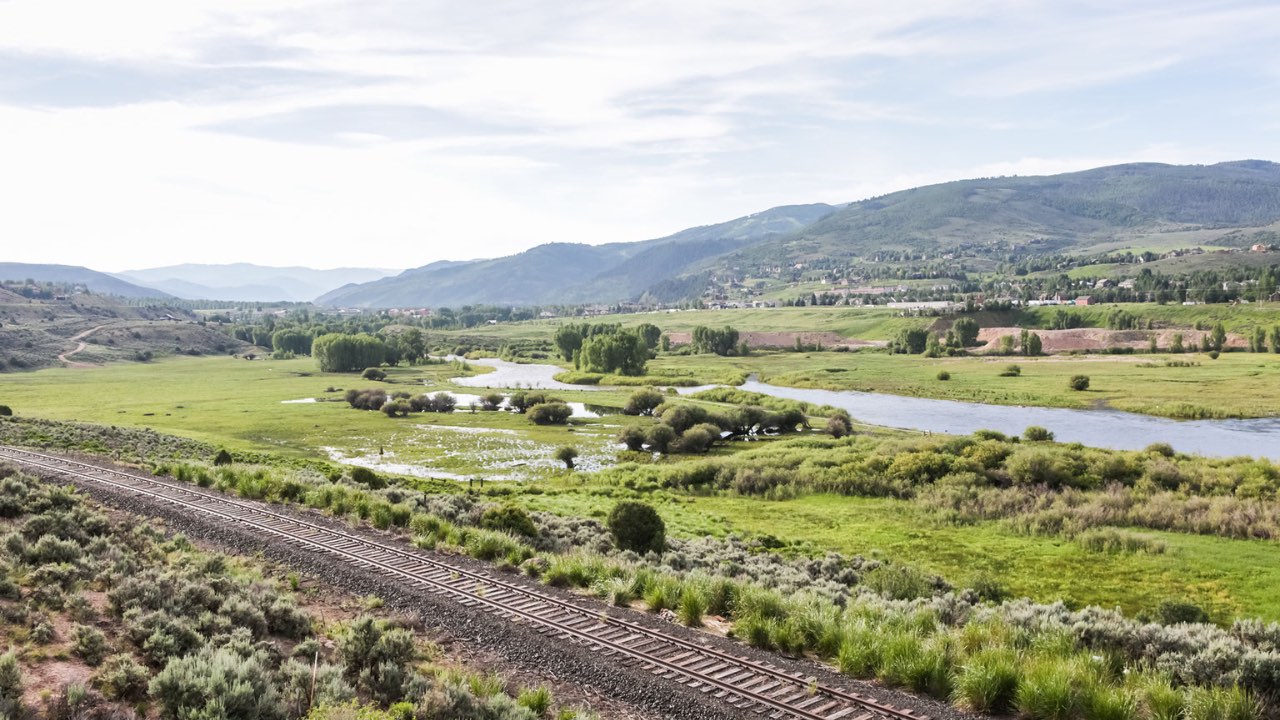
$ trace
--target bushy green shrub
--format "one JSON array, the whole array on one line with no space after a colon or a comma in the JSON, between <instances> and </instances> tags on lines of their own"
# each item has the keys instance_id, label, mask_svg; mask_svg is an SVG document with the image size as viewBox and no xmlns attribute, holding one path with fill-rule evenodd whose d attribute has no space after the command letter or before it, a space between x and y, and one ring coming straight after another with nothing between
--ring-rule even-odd
<instances>
[{"instance_id":1,"label":"bushy green shrub","mask_svg":"<svg viewBox=\"0 0 1280 720\"><path fill-rule=\"evenodd\" d=\"M1050 431L1040 426L1028 426L1023 432L1023 439L1029 442L1051 442L1054 438L1054 434Z\"/></svg>"},{"instance_id":2,"label":"bushy green shrub","mask_svg":"<svg viewBox=\"0 0 1280 720\"><path fill-rule=\"evenodd\" d=\"M1044 484L1053 488L1060 487L1072 478L1071 468L1061 455L1039 447L1023 447L1013 452L1004 464L1010 478L1016 483L1024 485Z\"/></svg>"},{"instance_id":3,"label":"bushy green shrub","mask_svg":"<svg viewBox=\"0 0 1280 720\"><path fill-rule=\"evenodd\" d=\"M44 534L27 550L26 557L27 561L35 565L67 563L73 563L79 560L82 555L81 546L73 540L49 534Z\"/></svg>"},{"instance_id":4,"label":"bushy green shrub","mask_svg":"<svg viewBox=\"0 0 1280 720\"><path fill-rule=\"evenodd\" d=\"M571 470L574 468L574 461L578 456L578 450L571 446L561 446L555 450L554 456L557 461L564 463L566 469Z\"/></svg>"},{"instance_id":5,"label":"bushy green shrub","mask_svg":"<svg viewBox=\"0 0 1280 720\"><path fill-rule=\"evenodd\" d=\"M352 481L358 484L363 485L372 489L379 489L384 488L388 485L385 480L371 469L360 466L353 466L350 471Z\"/></svg>"},{"instance_id":6,"label":"bushy green shrub","mask_svg":"<svg viewBox=\"0 0 1280 720\"><path fill-rule=\"evenodd\" d=\"M317 707L332 707L354 700L356 696L355 691L343 676L343 668L326 662L320 662L313 667L312 662L315 656L313 655L304 662L292 658L282 664L277 674L277 680L281 695L288 717L303 717L313 705Z\"/></svg>"},{"instance_id":7,"label":"bushy green shrub","mask_svg":"<svg viewBox=\"0 0 1280 720\"><path fill-rule=\"evenodd\" d=\"M257 654L244 657L229 649L207 650L173 659L150 682L148 691L159 707L161 717L171 720L200 717L221 717L248 720L284 720L284 708L269 669Z\"/></svg>"},{"instance_id":8,"label":"bushy green shrub","mask_svg":"<svg viewBox=\"0 0 1280 720\"><path fill-rule=\"evenodd\" d=\"M38 645L46 645L56 639L56 631L52 623L47 617L44 617L36 621L30 631L30 638L32 642Z\"/></svg>"},{"instance_id":9,"label":"bushy green shrub","mask_svg":"<svg viewBox=\"0 0 1280 720\"><path fill-rule=\"evenodd\" d=\"M414 660L417 654L411 633L369 616L362 616L350 622L338 636L338 650L345 664L345 677L356 687L383 703L395 702L402 698L409 675L407 665Z\"/></svg>"},{"instance_id":10,"label":"bushy green shrub","mask_svg":"<svg viewBox=\"0 0 1280 720\"><path fill-rule=\"evenodd\" d=\"M628 399L623 408L623 413L627 415L652 415L654 410L665 401L665 396L650 387L635 391Z\"/></svg>"},{"instance_id":11,"label":"bushy green shrub","mask_svg":"<svg viewBox=\"0 0 1280 720\"><path fill-rule=\"evenodd\" d=\"M528 537L535 537L538 533L537 529L528 513L522 507L510 504L487 508L481 516L480 526L487 529L502 531Z\"/></svg>"},{"instance_id":12,"label":"bushy green shrub","mask_svg":"<svg viewBox=\"0 0 1280 720\"><path fill-rule=\"evenodd\" d=\"M629 451L642 451L646 440L646 434L644 429L639 426L633 425L629 425L623 427L618 436L618 442L622 443Z\"/></svg>"},{"instance_id":13,"label":"bushy green shrub","mask_svg":"<svg viewBox=\"0 0 1280 720\"><path fill-rule=\"evenodd\" d=\"M565 424L572 415L572 408L563 402L548 402L532 406L527 413L531 421L539 425Z\"/></svg>"},{"instance_id":14,"label":"bushy green shrub","mask_svg":"<svg viewBox=\"0 0 1280 720\"><path fill-rule=\"evenodd\" d=\"M1079 391L1083 391L1088 389L1090 385L1090 378L1085 375L1073 375L1069 381L1069 386L1072 390Z\"/></svg>"},{"instance_id":15,"label":"bushy green shrub","mask_svg":"<svg viewBox=\"0 0 1280 720\"><path fill-rule=\"evenodd\" d=\"M1209 623L1209 614L1202 608L1193 603L1177 600L1167 599L1160 602L1156 611L1156 617L1161 624L1170 625L1184 623Z\"/></svg>"},{"instance_id":16,"label":"bushy green shrub","mask_svg":"<svg viewBox=\"0 0 1280 720\"><path fill-rule=\"evenodd\" d=\"M669 425L659 423L651 427L646 434L645 443L655 452L666 454L677 437L676 433Z\"/></svg>"},{"instance_id":17,"label":"bushy green shrub","mask_svg":"<svg viewBox=\"0 0 1280 720\"><path fill-rule=\"evenodd\" d=\"M833 413L828 417L826 425L826 432L834 438L838 439L846 436L852 434L853 430L851 417L847 411L840 410Z\"/></svg>"},{"instance_id":18,"label":"bushy green shrub","mask_svg":"<svg viewBox=\"0 0 1280 720\"><path fill-rule=\"evenodd\" d=\"M0 656L0 717L19 717L22 709L21 701L24 687L21 670L16 656L12 649Z\"/></svg>"},{"instance_id":19,"label":"bushy green shrub","mask_svg":"<svg viewBox=\"0 0 1280 720\"><path fill-rule=\"evenodd\" d=\"M344 398L352 408L370 411L379 411L388 400L387 391L380 389L374 389L358 390L353 388L346 391Z\"/></svg>"},{"instance_id":20,"label":"bushy green shrub","mask_svg":"<svg viewBox=\"0 0 1280 720\"><path fill-rule=\"evenodd\" d=\"M108 654L109 650L105 635L95 628L78 624L72 630L72 652L91 666L98 666Z\"/></svg>"},{"instance_id":21,"label":"bushy green shrub","mask_svg":"<svg viewBox=\"0 0 1280 720\"><path fill-rule=\"evenodd\" d=\"M607 517L607 525L618 547L624 550L630 550L640 553L651 552L661 552L665 545L665 523L653 507L637 501L623 501L614 506Z\"/></svg>"}]
</instances>

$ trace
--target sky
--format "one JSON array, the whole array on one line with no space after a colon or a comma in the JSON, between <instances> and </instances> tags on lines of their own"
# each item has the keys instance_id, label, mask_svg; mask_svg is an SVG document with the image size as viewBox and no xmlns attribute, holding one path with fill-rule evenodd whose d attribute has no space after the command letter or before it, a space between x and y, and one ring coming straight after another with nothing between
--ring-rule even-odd
<instances>
[{"instance_id":1,"label":"sky","mask_svg":"<svg viewBox=\"0 0 1280 720\"><path fill-rule=\"evenodd\" d=\"M0 0L0 261L65 263L115 271L190 262L410 268L437 260L503 256L546 242L602 243L648 239L786 204L851 201L924 184L971 177L1058 173L1129 161L1193 163L1280 158L1280 3L1068 0L862 1L757 0L457 1L414 0Z\"/></svg>"}]
</instances>

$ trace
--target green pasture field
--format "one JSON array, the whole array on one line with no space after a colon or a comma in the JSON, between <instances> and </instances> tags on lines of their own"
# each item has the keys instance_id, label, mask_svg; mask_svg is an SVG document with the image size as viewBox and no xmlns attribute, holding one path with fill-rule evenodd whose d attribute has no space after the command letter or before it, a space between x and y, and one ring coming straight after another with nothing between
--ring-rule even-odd
<instances>
[{"instance_id":1,"label":"green pasture field","mask_svg":"<svg viewBox=\"0 0 1280 720\"><path fill-rule=\"evenodd\" d=\"M696 326L719 327L730 326L742 332L832 332L851 339L888 341L904 329L929 327L941 320L948 324L953 317L905 317L900 311L881 307L807 306L748 309L670 311L597 316L587 318L570 317L498 324L462 331L442 332L444 336L480 336L511 340L550 340L561 325L580 322L619 323L625 327L632 327L651 322L665 332L691 332ZM997 313L978 313L972 316L982 327L1016 325L1033 329L1052 327L1054 317L1060 312L1078 316L1085 327L1106 328L1108 316L1119 309L1144 321L1149 319L1157 328L1209 328L1221 321L1228 332L1244 334L1260 327L1269 330L1280 323L1280 303L1197 305L1132 303L1085 306L1044 306Z\"/></svg>"},{"instance_id":2,"label":"green pasture field","mask_svg":"<svg viewBox=\"0 0 1280 720\"><path fill-rule=\"evenodd\" d=\"M1032 328L1052 328L1053 319L1060 311L1080 317L1085 327L1106 328L1107 317L1119 309L1143 320L1149 319L1159 328L1193 328L1198 325L1207 330L1220 321L1227 331L1233 333L1247 333L1258 327L1267 329L1280 324L1280 303L1265 302L1238 305L1216 304L1184 305L1173 303L1163 305L1152 303L1128 303L1087 306L1044 306L1022 309L1015 317L1008 313L993 315L979 313L975 319L983 326L1006 324L1013 318L1021 326Z\"/></svg>"},{"instance_id":3,"label":"green pasture field","mask_svg":"<svg viewBox=\"0 0 1280 720\"><path fill-rule=\"evenodd\" d=\"M721 310L687 310L595 316L587 318L571 317L498 324L461 331L443 333L444 335L481 336L512 340L551 339L558 327L570 323L620 323L626 328L650 322L665 332L690 332L698 326L716 327L732 326L742 332L834 332L844 337L868 340L890 340L902 329L928 326L934 319L902 317L898 311L885 308L867 308L842 306L752 308Z\"/></svg>"},{"instance_id":4,"label":"green pasture field","mask_svg":"<svg viewBox=\"0 0 1280 720\"><path fill-rule=\"evenodd\" d=\"M746 357L690 356L661 356L650 364L649 372L655 380L665 376L706 379L707 383L731 373L758 373L762 380L778 385L835 390L854 390L995 404L1087 408L1104 407L1170 417L1261 417L1275 415L1280 407L1280 355L1236 352L1222 354L1216 361L1203 353L1021 357L964 356L933 358L866 350L857 352L756 353ZM1087 391L1070 390L1068 380L1079 373L1092 380ZM1020 366L1020 377L1001 377L1011 364ZM1167 361L1192 363L1189 367L1167 367ZM938 380L940 370L950 374L950 380Z\"/></svg>"},{"instance_id":5,"label":"green pasture field","mask_svg":"<svg viewBox=\"0 0 1280 720\"><path fill-rule=\"evenodd\" d=\"M1063 599L1073 605L1119 606L1127 612L1152 611L1163 599L1182 598L1208 608L1216 621L1248 616L1280 621L1280 544L1144 530L1139 531L1167 544L1164 554L1127 554L1093 551L1066 537L1022 535L995 521L961 526L944 524L909 501L821 495L778 501L728 495L707 497L668 495L658 506L669 527L678 535L689 537L730 533L768 534L788 542L869 557L885 557L914 564L963 585L982 573L1000 580L1015 597L1027 596L1042 602ZM603 517L616 500L611 489L559 479L556 490L521 497L529 507L566 515Z\"/></svg>"}]
</instances>

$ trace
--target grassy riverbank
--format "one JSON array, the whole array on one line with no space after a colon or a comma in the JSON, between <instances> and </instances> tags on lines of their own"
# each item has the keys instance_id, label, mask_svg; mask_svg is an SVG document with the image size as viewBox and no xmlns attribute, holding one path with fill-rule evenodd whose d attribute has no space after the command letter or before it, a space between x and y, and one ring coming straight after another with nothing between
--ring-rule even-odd
<instances>
[{"instance_id":1,"label":"grassy riverbank","mask_svg":"<svg viewBox=\"0 0 1280 720\"><path fill-rule=\"evenodd\" d=\"M1274 415L1280 407L1280 354L1224 353L1215 360L1206 354L1048 356L1035 358L978 356L931 358L871 351L849 353L757 353L747 357L689 356L663 356L651 363L650 373L708 379L731 373L758 372L763 380L779 385L834 390L855 390L993 404L1084 408L1103 407L1175 418L1262 417ZM1082 374L1091 378L1088 391L1074 391L1068 385L1070 378ZM1005 376L1015 364L1018 376ZM943 371L949 376L945 381L938 377Z\"/></svg>"}]
</instances>

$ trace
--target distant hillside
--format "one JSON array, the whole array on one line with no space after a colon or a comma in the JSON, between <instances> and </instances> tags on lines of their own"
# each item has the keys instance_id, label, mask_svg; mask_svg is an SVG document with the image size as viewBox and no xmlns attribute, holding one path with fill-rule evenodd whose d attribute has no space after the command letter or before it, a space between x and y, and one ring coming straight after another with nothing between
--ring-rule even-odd
<instances>
[{"instance_id":1,"label":"distant hillside","mask_svg":"<svg viewBox=\"0 0 1280 720\"><path fill-rule=\"evenodd\" d=\"M316 301L331 306L374 307L437 306L487 303L520 305L569 302L613 302L637 297L654 284L684 273L701 260L802 228L836 209L831 205L818 204L776 208L715 225L688 229L664 238L630 243L615 243L595 246L563 243L546 244L509 257L458 263L437 263L374 282L347 286L323 296Z\"/></svg>"},{"instance_id":2,"label":"distant hillside","mask_svg":"<svg viewBox=\"0 0 1280 720\"><path fill-rule=\"evenodd\" d=\"M184 299L203 299L237 301L283 301L308 302L345 284L368 282L395 274L394 270L362 268L346 268L319 270L303 267L274 267L238 263L222 265L193 264L125 271L115 276L149 287L155 288Z\"/></svg>"},{"instance_id":3,"label":"distant hillside","mask_svg":"<svg viewBox=\"0 0 1280 720\"><path fill-rule=\"evenodd\" d=\"M938 184L853 203L795 234L756 245L722 258L717 265L757 267L823 259L866 258L887 250L935 253L966 244L1028 245L1035 254L1088 252L1099 244L1140 246L1150 238L1177 231L1204 230L1203 242L1231 234L1247 241L1247 235L1235 231L1244 228L1261 228L1280 220L1280 164L1262 161L1238 161L1206 166L1176 166L1150 163L1121 165L1052 176L987 178Z\"/></svg>"},{"instance_id":4,"label":"distant hillside","mask_svg":"<svg viewBox=\"0 0 1280 720\"><path fill-rule=\"evenodd\" d=\"M44 264L0 263L0 280L9 280L20 281L30 279L39 282L52 282L83 286L94 293L109 294L133 298L153 297L158 298L173 297L165 292L135 284L107 274L76 266Z\"/></svg>"},{"instance_id":5,"label":"distant hillside","mask_svg":"<svg viewBox=\"0 0 1280 720\"><path fill-rule=\"evenodd\" d=\"M1013 256L1162 251L1197 246L1246 247L1255 242L1274 243L1280 221L1280 164L1251 160L1203 166L1176 166L1150 163L1128 164L1052 176L983 178L920 187L842 206L812 205L781 207L716 225L694 228L658 240L593 246L550 243L504 259L427 266L371 283L349 285L321 297L317 302L339 306L375 307L456 305L481 303L528 304L609 302L645 297L670 301L700 296L715 281L790 277L792 268L814 264L833 269L870 268L877 263L933 261L953 252L971 268L992 270ZM1219 263L1248 262L1237 253L1214 258Z\"/></svg>"},{"instance_id":6,"label":"distant hillside","mask_svg":"<svg viewBox=\"0 0 1280 720\"><path fill-rule=\"evenodd\" d=\"M139 361L171 355L201 355L261 351L231 337L219 328L182 309L164 305L163 299L144 305L127 304L119 298L102 294L76 294L63 299L36 299L0 290L0 373L21 371L59 365L93 365L115 361Z\"/></svg>"}]
</instances>

